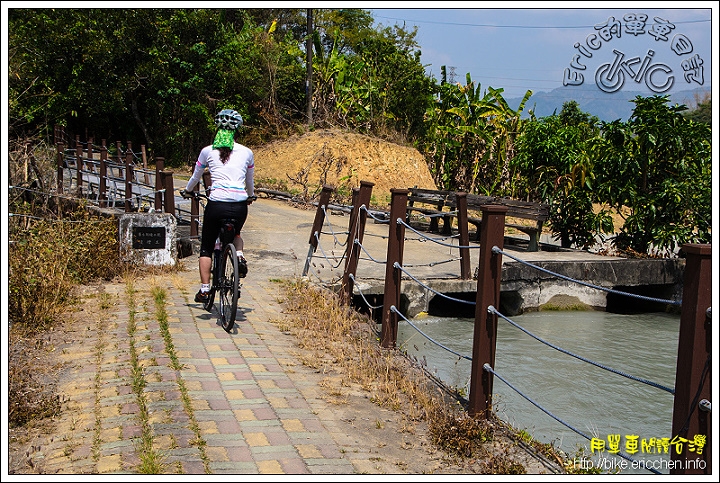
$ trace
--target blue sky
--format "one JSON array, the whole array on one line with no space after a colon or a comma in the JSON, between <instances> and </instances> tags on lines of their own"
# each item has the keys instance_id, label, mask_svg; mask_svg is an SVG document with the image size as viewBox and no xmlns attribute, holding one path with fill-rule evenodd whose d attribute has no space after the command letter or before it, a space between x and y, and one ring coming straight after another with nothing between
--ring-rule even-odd
<instances>
[{"instance_id":1,"label":"blue sky","mask_svg":"<svg viewBox=\"0 0 720 483\"><path fill-rule=\"evenodd\" d=\"M370 8L360 5L356 6L370 10L376 23L386 26L405 23L407 28L418 27L417 39L422 52L421 61L430 66L426 69L439 79L441 65L454 66L455 81L464 83L468 71L474 81L484 87L503 88L505 98L521 97L528 88L538 92L563 87L564 71L569 68L569 79L576 83L581 81L574 73L583 74L582 85L597 89L599 96L603 94L595 80L595 72L604 64L611 64L616 58L615 49L623 54L622 61L637 57L641 60L633 66L635 73L650 49L654 52L648 65L665 64L671 71L656 67L652 78L657 90L665 89L668 76L674 77L672 87L661 94L698 87L712 87L713 55L717 56L717 38L712 38L712 25L718 26L717 2L682 2L687 8L645 8L646 5L659 6L674 4L669 2L601 2L602 8L586 8L599 3L584 1L582 9L554 8L538 9L536 2L437 2L444 8ZM649 32L650 26L646 25L643 33L633 34L625 29L633 23L624 21L625 15L647 15L647 24L656 24L655 17L672 24L665 40L656 40ZM613 35L607 42L600 38L594 51L587 47L587 36L597 33L594 26L608 21L611 17L621 23L620 37ZM627 73L624 83L605 81L605 89L623 89L652 93L642 80L638 83ZM696 73L687 83L682 62L688 67L702 59L703 85L699 84L700 76ZM670 46L676 34L684 36L682 55L675 53ZM570 67L575 54L586 70ZM589 59L574 46L578 42L593 56ZM404 6L409 3L388 2L379 5ZM692 45L692 52L685 53L689 49L687 39ZM422 6L435 4L430 2L419 2ZM545 5L553 5L559 2L549 2ZM479 8L488 5L495 8Z\"/></svg>"}]
</instances>

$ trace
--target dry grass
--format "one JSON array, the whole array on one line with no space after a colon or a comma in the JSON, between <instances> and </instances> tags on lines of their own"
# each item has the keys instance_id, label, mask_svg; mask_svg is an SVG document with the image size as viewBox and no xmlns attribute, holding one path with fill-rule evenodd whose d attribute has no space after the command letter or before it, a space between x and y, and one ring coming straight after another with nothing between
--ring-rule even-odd
<instances>
[{"instance_id":1,"label":"dry grass","mask_svg":"<svg viewBox=\"0 0 720 483\"><path fill-rule=\"evenodd\" d=\"M37 360L48 360L41 355L51 350L48 333L59 323L60 316L73 306L76 299L73 295L73 287L92 280L113 278L127 268L118 261L118 230L116 221L90 216L81 201L49 195L45 190L51 185L54 166L53 150L39 145L33 148L24 143L18 143L10 155L9 230L8 256L9 268L8 292L9 356L8 373L9 377L8 406L9 422L11 426L23 425L55 414L59 411L60 402L52 384L54 367L36 363Z\"/></svg>"},{"instance_id":2,"label":"dry grass","mask_svg":"<svg viewBox=\"0 0 720 483\"><path fill-rule=\"evenodd\" d=\"M343 385L353 382L369 393L373 403L401 414L403 430L414 435L416 425L421 421L427 424L432 442L454 458L481 460L480 472L491 474L522 474L527 470L510 457L505 457L505 452L490 449L499 442L496 433L512 436L512 431L499 421L472 417L454 400L436 386L408 359L398 351L381 348L376 334L371 325L376 323L340 303L338 295L311 285L303 280L283 281L285 297L283 301L288 317L276 323L297 338L298 345L309 354L302 359L303 363L327 375L323 385L330 399L338 403L342 402Z\"/></svg>"}]
</instances>

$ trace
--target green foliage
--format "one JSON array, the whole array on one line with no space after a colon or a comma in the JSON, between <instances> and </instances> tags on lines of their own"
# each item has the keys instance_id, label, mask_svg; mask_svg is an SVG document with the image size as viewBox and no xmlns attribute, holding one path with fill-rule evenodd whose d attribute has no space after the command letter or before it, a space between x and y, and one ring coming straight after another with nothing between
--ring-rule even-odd
<instances>
[{"instance_id":1,"label":"green foliage","mask_svg":"<svg viewBox=\"0 0 720 483\"><path fill-rule=\"evenodd\" d=\"M709 95L706 98L698 102L696 108L687 112L683 114L686 119L691 120L695 122L704 123L711 127L712 123L712 114L711 99Z\"/></svg>"},{"instance_id":2,"label":"green foliage","mask_svg":"<svg viewBox=\"0 0 720 483\"><path fill-rule=\"evenodd\" d=\"M595 184L594 159L590 153L592 140L599 132L596 126L598 120L580 111L576 101L564 103L561 113L527 123L520 137L519 152L513 161L514 173L518 174L526 190L536 199L543 200L551 205L550 225L553 233L561 242L561 246L568 248L572 246L588 248L595 244L598 234L613 232L612 218L606 210L594 213L593 203L598 201L594 188Z\"/></svg>"},{"instance_id":3,"label":"green foliage","mask_svg":"<svg viewBox=\"0 0 720 483\"><path fill-rule=\"evenodd\" d=\"M630 121L603 123L581 111L574 101L565 104L560 114L538 119L520 120L532 92L528 91L516 110L507 105L501 88L480 89L467 73L465 85L448 83L444 68L440 84L425 75L415 31L398 26L374 28L370 12L358 9L313 9L313 32L307 32L308 9L9 9L9 128L12 139L49 137L54 124L66 125L68 133L84 133L95 138L145 144L150 157L163 156L168 168L192 164L200 149L211 141L214 132L213 117L218 110L229 107L238 110L246 121L242 131L246 145L260 144L306 123L306 37L313 38L313 128L340 126L393 140L413 143L424 153L439 188L547 202L553 206L551 228L563 246L587 247L613 227L607 210L596 213L593 207L607 205L620 212L631 210L616 242L616 248L670 253L682 242L710 240L710 97L699 101L697 110L686 114L684 106L666 107L667 97L638 98Z\"/></svg>"},{"instance_id":4,"label":"green foliage","mask_svg":"<svg viewBox=\"0 0 720 483\"><path fill-rule=\"evenodd\" d=\"M314 121L317 126L332 126L339 125L367 133L388 137L399 134L402 138L416 138L422 134L424 128L422 117L431 100L431 81L425 75L415 40L415 31L410 32L398 27L372 30L362 14L352 21L358 28L352 29L338 25L334 16L324 15L331 20L324 26L320 26L314 34L314 52L313 69L315 77L313 96Z\"/></svg>"},{"instance_id":5,"label":"green foliage","mask_svg":"<svg viewBox=\"0 0 720 483\"><path fill-rule=\"evenodd\" d=\"M193 163L198 151L212 139L214 113L228 106L241 112L246 122L243 131L252 145L281 134L293 124L305 121L305 61L306 9L11 9L9 21L10 130L17 136L40 134L48 138L54 124L66 125L68 133L85 133L97 139L132 140L136 145L145 144L150 156L164 156L168 168ZM425 76L414 39L415 34L398 27L374 30L369 12L357 9L315 10L316 57L315 80L318 84L315 103L319 108L319 121L368 132L416 136L422 132L422 115L430 100L430 80Z\"/></svg>"},{"instance_id":6,"label":"green foliage","mask_svg":"<svg viewBox=\"0 0 720 483\"><path fill-rule=\"evenodd\" d=\"M502 96L503 90L490 88L482 94L480 84L476 87L469 73L466 77L466 85L446 83L446 74L443 66L441 83L438 87L435 103L426 113L426 135L423 139L422 147L430 160L430 168L435 177L436 184L443 189L460 190L472 193L495 194L508 194L513 191L509 163L514 155L516 138L521 126L520 116L526 102L532 93L528 90L517 111L512 110Z\"/></svg>"},{"instance_id":7,"label":"green foliage","mask_svg":"<svg viewBox=\"0 0 720 483\"><path fill-rule=\"evenodd\" d=\"M606 126L602 140L594 151L597 156L600 190L616 208L627 207L631 210L614 243L619 250L630 250L643 254L670 255L682 243L711 243L711 146L709 125L692 121L683 116L684 105L667 106L669 96L654 96L647 98L638 96L634 101L636 106L630 119L626 124L612 123Z\"/></svg>"}]
</instances>

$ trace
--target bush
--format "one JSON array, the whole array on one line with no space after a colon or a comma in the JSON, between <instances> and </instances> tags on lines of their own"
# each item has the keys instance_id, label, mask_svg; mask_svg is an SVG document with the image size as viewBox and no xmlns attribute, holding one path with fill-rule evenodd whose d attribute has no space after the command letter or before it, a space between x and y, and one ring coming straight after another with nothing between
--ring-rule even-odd
<instances>
[{"instance_id":1,"label":"bush","mask_svg":"<svg viewBox=\"0 0 720 483\"><path fill-rule=\"evenodd\" d=\"M9 261L9 324L20 324L26 330L38 332L49 328L56 317L67 308L70 301L70 293L73 286L95 279L110 279L121 272L121 264L119 260L118 229L116 220L96 219L82 214L71 219L33 219L28 215L14 216L10 232Z\"/></svg>"}]
</instances>

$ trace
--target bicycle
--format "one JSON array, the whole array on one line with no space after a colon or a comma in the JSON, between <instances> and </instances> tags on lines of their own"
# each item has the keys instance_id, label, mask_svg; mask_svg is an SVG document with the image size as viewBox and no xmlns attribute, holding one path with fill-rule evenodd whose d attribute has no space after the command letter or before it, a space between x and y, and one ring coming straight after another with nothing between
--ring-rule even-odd
<instances>
[{"instance_id":1,"label":"bicycle","mask_svg":"<svg viewBox=\"0 0 720 483\"><path fill-rule=\"evenodd\" d=\"M207 301L203 301L203 308L211 313L214 305L215 294L219 295L218 311L220 324L225 331L230 333L234 325L242 286L239 280L241 277L239 267L239 262L233 240L236 234L235 219L222 219L212 258L211 275L211 285ZM185 198L198 199L202 198L208 200L208 196L197 191L181 191L181 195Z\"/></svg>"}]
</instances>

